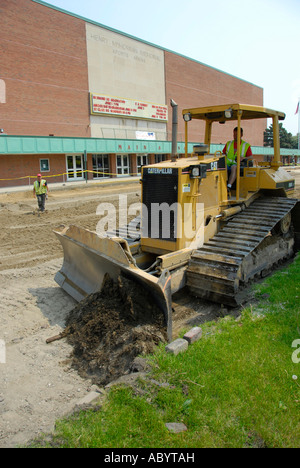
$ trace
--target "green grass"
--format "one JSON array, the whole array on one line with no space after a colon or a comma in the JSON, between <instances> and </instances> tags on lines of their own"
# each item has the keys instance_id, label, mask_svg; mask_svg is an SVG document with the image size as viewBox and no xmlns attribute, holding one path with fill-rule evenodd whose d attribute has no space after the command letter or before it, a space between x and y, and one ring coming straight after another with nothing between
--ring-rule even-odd
<instances>
[{"instance_id":1,"label":"green grass","mask_svg":"<svg viewBox=\"0 0 300 468\"><path fill-rule=\"evenodd\" d=\"M148 358L153 364L153 379L166 385L160 386L152 382L141 382L139 391L124 387L115 388L109 392L106 402L100 409L81 412L66 420L58 421L51 445L62 447L151 448L250 447L300 447L300 424L299 420L300 398L300 364L292 361L293 341L300 338L299 314L300 310L300 255L288 268L278 272L257 287L257 303L242 312L241 319L235 320L230 317L203 325L203 338L190 346L186 352L175 357L166 353L163 346L159 347L156 353ZM179 434L172 434L165 427L166 422L183 422L189 430Z\"/></svg>"}]
</instances>

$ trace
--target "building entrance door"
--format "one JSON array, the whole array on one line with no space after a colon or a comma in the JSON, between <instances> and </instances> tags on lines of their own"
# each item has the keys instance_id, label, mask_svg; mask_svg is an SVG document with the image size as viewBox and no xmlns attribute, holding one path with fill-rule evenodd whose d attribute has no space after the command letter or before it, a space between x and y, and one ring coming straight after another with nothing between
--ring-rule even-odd
<instances>
[{"instance_id":1,"label":"building entrance door","mask_svg":"<svg viewBox=\"0 0 300 468\"><path fill-rule=\"evenodd\" d=\"M142 166L147 165L148 163L148 155L137 155L137 174L140 175L141 173Z\"/></svg>"},{"instance_id":2,"label":"building entrance door","mask_svg":"<svg viewBox=\"0 0 300 468\"><path fill-rule=\"evenodd\" d=\"M68 155L66 156L67 176L67 180L70 181L78 180L82 180L84 179L83 164L83 155Z\"/></svg>"},{"instance_id":3,"label":"building entrance door","mask_svg":"<svg viewBox=\"0 0 300 468\"><path fill-rule=\"evenodd\" d=\"M105 154L101 155L94 155L92 156L93 164L93 177L96 178L110 177L109 170L109 155Z\"/></svg>"},{"instance_id":4,"label":"building entrance door","mask_svg":"<svg viewBox=\"0 0 300 468\"><path fill-rule=\"evenodd\" d=\"M119 153L116 157L117 161L117 177L121 177L130 175L129 157L128 155L119 155Z\"/></svg>"}]
</instances>

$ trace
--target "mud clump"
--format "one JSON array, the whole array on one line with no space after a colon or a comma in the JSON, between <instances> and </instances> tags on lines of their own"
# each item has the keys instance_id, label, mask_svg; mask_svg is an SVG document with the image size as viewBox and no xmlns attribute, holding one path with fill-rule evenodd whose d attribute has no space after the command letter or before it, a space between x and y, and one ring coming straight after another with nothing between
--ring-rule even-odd
<instances>
[{"instance_id":1,"label":"mud clump","mask_svg":"<svg viewBox=\"0 0 300 468\"><path fill-rule=\"evenodd\" d=\"M72 365L82 377L89 378L97 385L105 385L128 372L132 363L136 356L153 352L155 347L161 342L167 342L167 337L163 314L154 301L149 291L127 278L120 276L116 282L106 275L101 291L90 295L78 304L70 313L67 318L65 332L69 343L73 346L72 358Z\"/></svg>"}]
</instances>

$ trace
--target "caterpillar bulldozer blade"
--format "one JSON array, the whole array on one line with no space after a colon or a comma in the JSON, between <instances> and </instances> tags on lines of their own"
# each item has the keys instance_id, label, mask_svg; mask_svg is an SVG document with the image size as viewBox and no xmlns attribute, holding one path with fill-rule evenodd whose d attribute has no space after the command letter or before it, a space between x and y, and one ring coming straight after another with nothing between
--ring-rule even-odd
<instances>
[{"instance_id":1,"label":"caterpillar bulldozer blade","mask_svg":"<svg viewBox=\"0 0 300 468\"><path fill-rule=\"evenodd\" d=\"M126 240L118 237L99 237L95 232L72 225L61 230L55 230L54 232L61 243L63 249L64 257L62 268L55 276L55 281L71 296L78 302L82 300L87 296L101 289L104 277L107 274L115 280L122 274L136 281L136 282L150 291L154 300L162 312L164 316L168 339L171 340L172 332L171 278L169 272L164 270L158 278L138 268Z\"/></svg>"}]
</instances>

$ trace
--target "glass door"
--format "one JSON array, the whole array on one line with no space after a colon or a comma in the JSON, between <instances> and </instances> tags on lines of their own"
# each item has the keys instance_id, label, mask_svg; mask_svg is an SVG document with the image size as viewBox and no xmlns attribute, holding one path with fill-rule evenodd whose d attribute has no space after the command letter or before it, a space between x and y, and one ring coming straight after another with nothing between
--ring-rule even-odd
<instances>
[{"instance_id":1,"label":"glass door","mask_svg":"<svg viewBox=\"0 0 300 468\"><path fill-rule=\"evenodd\" d=\"M93 178L98 178L109 177L109 155L105 154L101 155L94 155L92 156L93 164Z\"/></svg>"},{"instance_id":2,"label":"glass door","mask_svg":"<svg viewBox=\"0 0 300 468\"><path fill-rule=\"evenodd\" d=\"M166 160L167 158L165 154L155 154L155 163L159 163Z\"/></svg>"},{"instance_id":3,"label":"glass door","mask_svg":"<svg viewBox=\"0 0 300 468\"><path fill-rule=\"evenodd\" d=\"M141 174L141 170L142 166L147 165L148 165L148 155L137 155L137 174L139 175Z\"/></svg>"},{"instance_id":4,"label":"glass door","mask_svg":"<svg viewBox=\"0 0 300 468\"><path fill-rule=\"evenodd\" d=\"M130 172L129 160L129 156L127 155L118 155L116 156L117 162L117 177L120 177L129 176Z\"/></svg>"},{"instance_id":5,"label":"glass door","mask_svg":"<svg viewBox=\"0 0 300 468\"><path fill-rule=\"evenodd\" d=\"M67 179L68 181L77 180L83 180L84 178L83 165L83 155L67 155L66 157L67 173Z\"/></svg>"}]
</instances>

